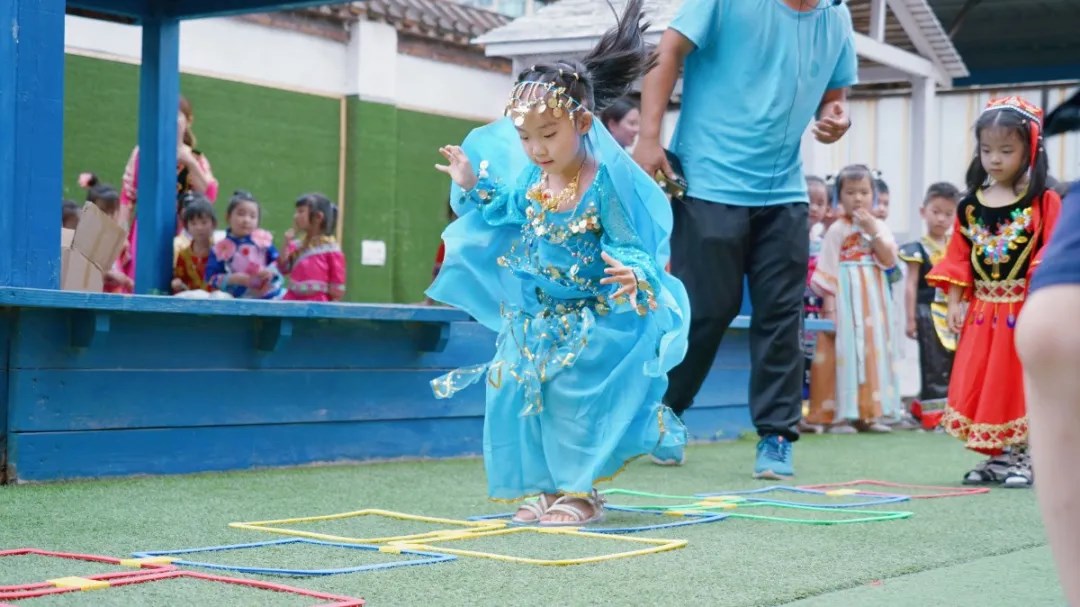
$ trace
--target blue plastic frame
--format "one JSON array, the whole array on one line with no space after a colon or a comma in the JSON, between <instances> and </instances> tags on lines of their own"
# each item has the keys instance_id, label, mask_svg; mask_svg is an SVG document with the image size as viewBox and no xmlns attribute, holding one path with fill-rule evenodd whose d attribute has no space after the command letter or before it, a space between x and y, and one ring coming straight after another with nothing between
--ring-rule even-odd
<instances>
[{"instance_id":1,"label":"blue plastic frame","mask_svg":"<svg viewBox=\"0 0 1080 607\"><path fill-rule=\"evenodd\" d=\"M630 534L642 532L675 528L721 521L726 519L729 515L721 513L683 513L675 514L661 511L639 510L627 507L609 505L605 505L605 509L613 511L666 516L676 516L682 519L673 522L631 527L614 527L604 528L588 526L579 527L578 530L592 533L607 534ZM514 513L501 513L490 515L479 515L467 518L467 520L474 521L510 519ZM510 522L509 526L531 526Z\"/></svg>"},{"instance_id":2,"label":"blue plastic frame","mask_svg":"<svg viewBox=\"0 0 1080 607\"><path fill-rule=\"evenodd\" d=\"M858 492L852 496L871 498L861 502L846 502L839 504L827 504L765 498L745 497L745 501L783 505L804 506L833 509L851 509L889 504L911 500L910 496L897 494L893 495L871 495ZM777 485L755 489L694 494L695 497L750 496L773 492L785 492L798 494L827 496L828 492L822 490L808 489L792 486Z\"/></svg>"},{"instance_id":3,"label":"blue plastic frame","mask_svg":"<svg viewBox=\"0 0 1080 607\"><path fill-rule=\"evenodd\" d=\"M320 569L306 570L228 565L179 559L172 561L172 565L259 574L290 576L324 576L382 570L407 566L428 565L456 560L456 556L415 550L394 548L395 553L420 556L425 558L334 569ZM159 551L146 551L133 553L134 558L158 557L205 552L219 552L289 544L307 544L370 551L379 551L387 546L337 543L301 538L288 538L284 539L241 544Z\"/></svg>"}]
</instances>

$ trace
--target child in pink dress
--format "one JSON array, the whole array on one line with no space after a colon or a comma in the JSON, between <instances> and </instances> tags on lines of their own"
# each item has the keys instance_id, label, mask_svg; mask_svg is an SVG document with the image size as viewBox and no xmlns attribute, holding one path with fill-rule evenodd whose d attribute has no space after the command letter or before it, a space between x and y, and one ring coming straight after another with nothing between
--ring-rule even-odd
<instances>
[{"instance_id":1,"label":"child in pink dress","mask_svg":"<svg viewBox=\"0 0 1080 607\"><path fill-rule=\"evenodd\" d=\"M284 299L294 301L340 301L345 293L346 264L344 256L334 237L338 208L327 198L320 194L307 194L297 199L294 220L294 227L305 234L302 241L290 241L286 253L279 262L279 269L285 277L287 290Z\"/></svg>"}]
</instances>

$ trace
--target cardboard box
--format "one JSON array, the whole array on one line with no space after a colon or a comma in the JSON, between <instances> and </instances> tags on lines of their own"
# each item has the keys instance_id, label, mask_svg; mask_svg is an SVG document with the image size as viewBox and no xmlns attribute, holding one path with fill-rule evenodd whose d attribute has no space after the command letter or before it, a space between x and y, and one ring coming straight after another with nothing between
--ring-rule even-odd
<instances>
[{"instance_id":1,"label":"cardboard box","mask_svg":"<svg viewBox=\"0 0 1080 607\"><path fill-rule=\"evenodd\" d=\"M112 219L90 202L83 207L78 227L74 230L61 228L61 290L91 292L102 292L104 288L104 275L113 265L118 258L126 239L126 231Z\"/></svg>"},{"instance_id":2,"label":"cardboard box","mask_svg":"<svg viewBox=\"0 0 1080 607\"><path fill-rule=\"evenodd\" d=\"M75 231L72 245L72 249L80 252L96 267L104 272L110 269L119 256L126 238L126 230L92 203L88 202L83 206L78 226Z\"/></svg>"},{"instance_id":3,"label":"cardboard box","mask_svg":"<svg viewBox=\"0 0 1080 607\"><path fill-rule=\"evenodd\" d=\"M78 251L73 249L64 249L62 253L62 263L61 290L70 291L97 292L103 292L104 286L104 274L99 268L95 267L89 259Z\"/></svg>"}]
</instances>

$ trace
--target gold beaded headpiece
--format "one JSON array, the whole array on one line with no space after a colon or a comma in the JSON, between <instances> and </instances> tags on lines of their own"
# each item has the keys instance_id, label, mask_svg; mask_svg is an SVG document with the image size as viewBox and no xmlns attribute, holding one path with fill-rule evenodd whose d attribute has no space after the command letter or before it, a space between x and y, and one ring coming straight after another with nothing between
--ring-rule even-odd
<instances>
[{"instance_id":1,"label":"gold beaded headpiece","mask_svg":"<svg viewBox=\"0 0 1080 607\"><path fill-rule=\"evenodd\" d=\"M549 110L554 118L561 118L565 113L572 121L580 113L587 113L588 111L581 102L567 93L567 88L555 82L541 82L529 80L519 82L514 85L505 109L504 114L512 117L515 126L522 126L526 116L529 112L534 110L541 114ZM577 73L571 74L575 81L581 79Z\"/></svg>"}]
</instances>

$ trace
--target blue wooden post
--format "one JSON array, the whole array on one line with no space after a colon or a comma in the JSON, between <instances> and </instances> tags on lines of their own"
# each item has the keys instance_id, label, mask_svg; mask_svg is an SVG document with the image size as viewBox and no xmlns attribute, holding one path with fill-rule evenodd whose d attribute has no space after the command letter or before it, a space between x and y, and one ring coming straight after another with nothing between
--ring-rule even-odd
<instances>
[{"instance_id":1,"label":"blue wooden post","mask_svg":"<svg viewBox=\"0 0 1080 607\"><path fill-rule=\"evenodd\" d=\"M167 17L148 17L143 21L142 58L140 81L139 143L139 175L137 208L138 234L135 284L138 293L147 294L156 291L168 294L172 268L172 244L175 233L177 120L179 91L178 57L179 47L179 20Z\"/></svg>"},{"instance_id":2,"label":"blue wooden post","mask_svg":"<svg viewBox=\"0 0 1080 607\"><path fill-rule=\"evenodd\" d=\"M64 69L64 0L0 0L0 285L53 289L58 288L60 263L59 246L60 204L62 197L62 169Z\"/></svg>"}]
</instances>

